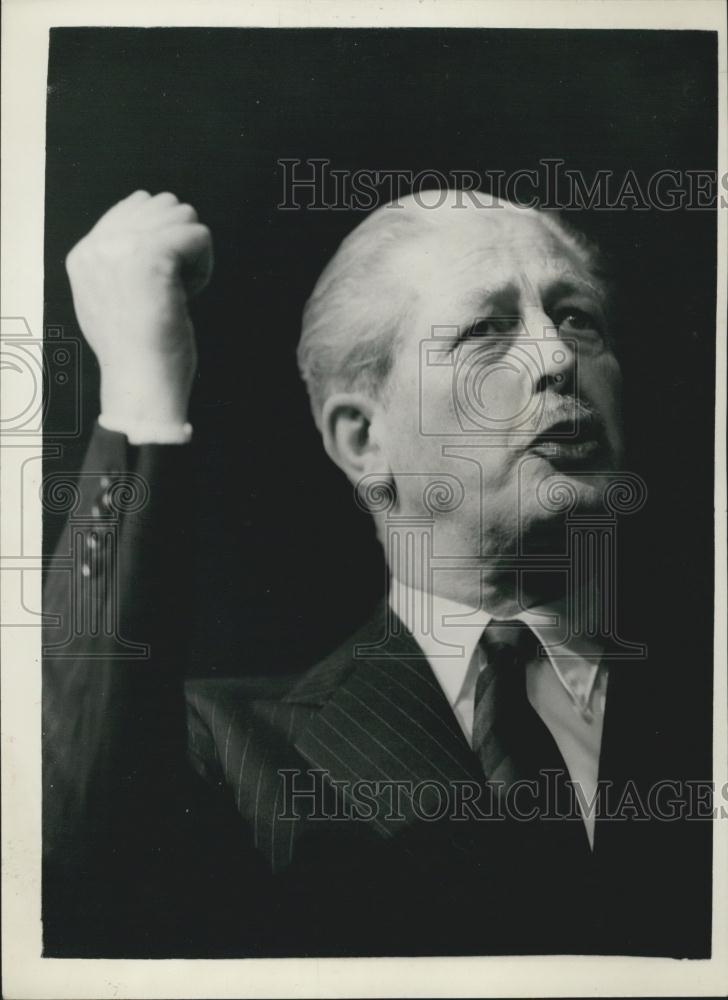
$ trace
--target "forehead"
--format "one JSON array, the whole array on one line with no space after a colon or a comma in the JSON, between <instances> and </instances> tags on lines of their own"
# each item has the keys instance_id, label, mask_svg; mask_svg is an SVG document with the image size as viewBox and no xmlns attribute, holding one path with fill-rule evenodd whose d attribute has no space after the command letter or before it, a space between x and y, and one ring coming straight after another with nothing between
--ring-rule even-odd
<instances>
[{"instance_id":1,"label":"forehead","mask_svg":"<svg viewBox=\"0 0 728 1000\"><path fill-rule=\"evenodd\" d=\"M481 212L459 212L451 208L446 217L435 220L415 239L400 249L402 272L420 304L461 305L475 306L493 296L508 293L514 298L533 289L545 294L551 286L569 284L598 292L598 285L591 273L585 253L548 225L536 213L522 214L517 210L486 209Z\"/></svg>"}]
</instances>

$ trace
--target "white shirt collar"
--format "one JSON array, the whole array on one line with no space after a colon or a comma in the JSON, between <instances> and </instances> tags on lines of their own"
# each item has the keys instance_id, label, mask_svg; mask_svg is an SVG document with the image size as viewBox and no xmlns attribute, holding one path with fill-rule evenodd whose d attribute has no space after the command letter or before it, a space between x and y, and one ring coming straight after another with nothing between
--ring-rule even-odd
<instances>
[{"instance_id":1,"label":"white shirt collar","mask_svg":"<svg viewBox=\"0 0 728 1000\"><path fill-rule=\"evenodd\" d=\"M395 578L390 589L390 605L412 634L428 660L451 706L455 706L463 693L468 677L468 668L485 629L493 617L489 612L410 587ZM560 600L522 611L513 616L531 627L547 653L548 659L559 680L577 707L584 712L588 705L604 648L602 642L583 635L569 635L564 601Z\"/></svg>"}]
</instances>

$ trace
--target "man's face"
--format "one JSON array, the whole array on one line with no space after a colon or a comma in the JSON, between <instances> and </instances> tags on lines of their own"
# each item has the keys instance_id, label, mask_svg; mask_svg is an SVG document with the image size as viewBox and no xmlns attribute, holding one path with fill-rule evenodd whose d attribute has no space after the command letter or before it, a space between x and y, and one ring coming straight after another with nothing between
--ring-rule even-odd
<instances>
[{"instance_id":1,"label":"man's face","mask_svg":"<svg viewBox=\"0 0 728 1000\"><path fill-rule=\"evenodd\" d=\"M440 555L473 558L512 553L521 545L535 549L545 548L562 516L554 511L554 493L559 479L581 510L598 507L609 477L621 462L620 370L608 340L601 291L581 255L535 217L508 210L459 213L450 208L452 220L428 237L398 250L397 268L404 281L415 290L415 300L403 330L378 421L384 448L397 488L400 514L432 515L422 486L444 476L454 477L462 487L462 500L455 510L435 511L435 544Z\"/></svg>"}]
</instances>

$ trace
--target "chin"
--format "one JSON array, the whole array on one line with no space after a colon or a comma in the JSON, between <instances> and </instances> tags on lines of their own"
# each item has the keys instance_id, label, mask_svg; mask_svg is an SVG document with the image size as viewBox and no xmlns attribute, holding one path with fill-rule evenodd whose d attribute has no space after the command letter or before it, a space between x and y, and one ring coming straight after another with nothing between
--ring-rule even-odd
<instances>
[{"instance_id":1,"label":"chin","mask_svg":"<svg viewBox=\"0 0 728 1000\"><path fill-rule=\"evenodd\" d=\"M527 482L522 484L520 507L522 521L549 521L554 518L561 520L570 514L577 515L592 512L605 511L605 497L615 474L611 469L587 468L558 468L545 460L538 470L534 470Z\"/></svg>"},{"instance_id":2,"label":"chin","mask_svg":"<svg viewBox=\"0 0 728 1000\"><path fill-rule=\"evenodd\" d=\"M514 526L514 535L520 539L520 550L524 553L564 552L565 528L568 522L585 516L605 514L604 494L611 477L605 474L578 477L559 473L545 478L536 486L530 496L523 498L517 513L518 524Z\"/></svg>"},{"instance_id":3,"label":"chin","mask_svg":"<svg viewBox=\"0 0 728 1000\"><path fill-rule=\"evenodd\" d=\"M608 472L592 472L588 474L569 476L567 481L574 498L574 505L570 508L569 513L576 514L591 512L606 512L605 497L609 486L613 479L613 474Z\"/></svg>"}]
</instances>

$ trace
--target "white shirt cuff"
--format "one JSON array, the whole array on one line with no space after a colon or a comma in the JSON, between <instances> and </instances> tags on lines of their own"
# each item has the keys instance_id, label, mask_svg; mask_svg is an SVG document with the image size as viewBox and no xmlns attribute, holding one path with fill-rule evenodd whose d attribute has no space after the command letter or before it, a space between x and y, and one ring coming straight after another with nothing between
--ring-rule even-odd
<instances>
[{"instance_id":1,"label":"white shirt cuff","mask_svg":"<svg viewBox=\"0 0 728 1000\"><path fill-rule=\"evenodd\" d=\"M141 421L133 424L115 425L101 414L97 419L100 425L107 430L125 435L131 445L138 446L148 444L187 444L191 439L193 430L190 423L180 424Z\"/></svg>"}]
</instances>

